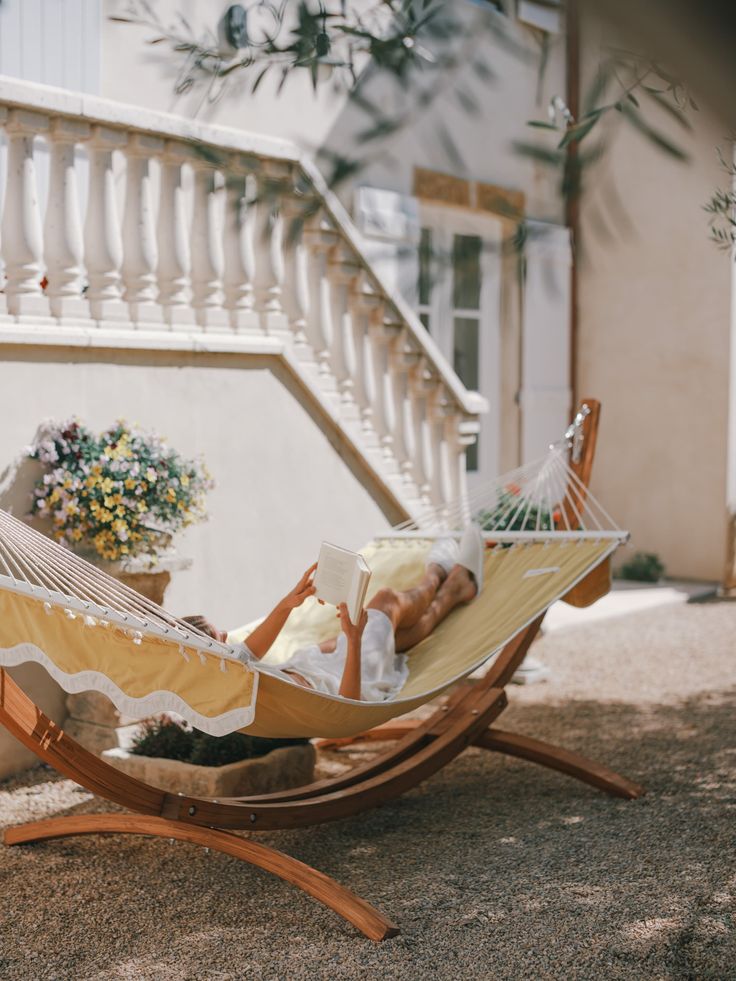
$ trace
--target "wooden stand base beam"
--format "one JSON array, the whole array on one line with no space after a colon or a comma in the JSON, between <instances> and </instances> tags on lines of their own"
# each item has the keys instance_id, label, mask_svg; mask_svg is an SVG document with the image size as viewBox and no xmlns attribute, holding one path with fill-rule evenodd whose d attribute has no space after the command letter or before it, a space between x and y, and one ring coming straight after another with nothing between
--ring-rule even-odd
<instances>
[{"instance_id":1,"label":"wooden stand base beam","mask_svg":"<svg viewBox=\"0 0 736 981\"><path fill-rule=\"evenodd\" d=\"M645 789L606 767L581 755L529 737L494 728L489 728L473 740L472 745L529 761L566 774L612 795L627 799L635 799L645 794ZM420 720L405 719L376 728L347 739L322 740L318 745L322 747L338 747L363 742L399 740L421 724Z\"/></svg>"},{"instance_id":2,"label":"wooden stand base beam","mask_svg":"<svg viewBox=\"0 0 736 981\"><path fill-rule=\"evenodd\" d=\"M4 840L5 845L15 845L83 834L116 834L120 833L176 839L216 850L263 869L296 886L343 917L371 940L380 941L399 934L399 928L369 904L323 873L289 856L263 845L221 830L199 827L149 816L118 814L94 814L50 819L10 828L5 831Z\"/></svg>"},{"instance_id":3,"label":"wooden stand base beam","mask_svg":"<svg viewBox=\"0 0 736 981\"><path fill-rule=\"evenodd\" d=\"M626 799L635 799L645 794L645 789L613 771L581 755L529 737L493 728L490 728L474 741L475 746L534 762L551 769L564 773L614 796Z\"/></svg>"}]
</instances>

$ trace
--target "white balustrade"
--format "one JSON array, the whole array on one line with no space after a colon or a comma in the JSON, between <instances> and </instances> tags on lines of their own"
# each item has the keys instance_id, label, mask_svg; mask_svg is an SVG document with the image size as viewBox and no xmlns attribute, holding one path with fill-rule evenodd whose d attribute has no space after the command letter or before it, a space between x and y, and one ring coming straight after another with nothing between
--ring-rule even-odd
<instances>
[{"instance_id":1,"label":"white balustrade","mask_svg":"<svg viewBox=\"0 0 736 981\"><path fill-rule=\"evenodd\" d=\"M181 341L211 334L231 349L279 355L288 361L291 373L331 416L357 454L361 454L406 510L415 515L430 506L442 508L465 497L465 452L478 430L479 400L461 386L410 309L384 286L362 250L358 233L309 160L290 144L85 97L83 103L64 92L4 78L0 94L0 125L7 143L0 244L5 279L0 296L0 339L12 324L101 332L140 329L138 343L169 344L163 329ZM39 186L36 154L48 153L48 189Z\"/></svg>"}]
</instances>

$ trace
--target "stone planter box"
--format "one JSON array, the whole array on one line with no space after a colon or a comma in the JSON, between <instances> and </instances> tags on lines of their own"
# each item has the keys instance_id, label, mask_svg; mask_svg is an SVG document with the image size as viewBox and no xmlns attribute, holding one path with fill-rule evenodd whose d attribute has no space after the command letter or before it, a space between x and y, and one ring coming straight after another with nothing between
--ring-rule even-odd
<instances>
[{"instance_id":1,"label":"stone planter box","mask_svg":"<svg viewBox=\"0 0 736 981\"><path fill-rule=\"evenodd\" d=\"M215 798L252 795L280 791L303 785L313 780L316 757L316 751L312 743L278 748L263 756L217 767L196 765L157 757L148 757L132 754L121 748L115 748L104 751L101 758L129 775L168 792Z\"/></svg>"}]
</instances>

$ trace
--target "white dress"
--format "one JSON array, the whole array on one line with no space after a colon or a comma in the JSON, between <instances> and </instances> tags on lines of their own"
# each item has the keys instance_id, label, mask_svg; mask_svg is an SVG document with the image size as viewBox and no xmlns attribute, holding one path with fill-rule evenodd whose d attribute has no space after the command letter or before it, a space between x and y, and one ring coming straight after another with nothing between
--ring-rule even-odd
<instances>
[{"instance_id":1,"label":"white dress","mask_svg":"<svg viewBox=\"0 0 736 981\"><path fill-rule=\"evenodd\" d=\"M386 614L379 610L369 608L367 623L362 636L361 647L361 699L367 701L384 701L394 697L403 686L408 676L407 660L405 655L396 653L393 625ZM347 639L342 632L337 639L336 650L332 653L324 653L316 643L299 649L289 659L278 664L258 663L259 669L297 683L287 672L296 672L309 682L314 689L334 696L338 695L347 655ZM246 641L242 646L246 655L252 656Z\"/></svg>"}]
</instances>

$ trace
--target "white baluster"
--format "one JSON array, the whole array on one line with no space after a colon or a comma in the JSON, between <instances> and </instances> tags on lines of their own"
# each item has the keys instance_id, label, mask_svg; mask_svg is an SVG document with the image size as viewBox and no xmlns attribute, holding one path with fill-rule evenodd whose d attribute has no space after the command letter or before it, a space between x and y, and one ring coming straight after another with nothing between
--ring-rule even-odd
<instances>
[{"instance_id":1,"label":"white baluster","mask_svg":"<svg viewBox=\"0 0 736 981\"><path fill-rule=\"evenodd\" d=\"M281 337L286 341L290 340L288 317L284 311L282 297L285 270L284 259L284 219L281 209L281 198L288 192L291 170L289 165L282 166L272 162L262 168L258 189L256 228L256 252L258 259L256 266L256 298L262 326L267 334Z\"/></svg>"},{"instance_id":2,"label":"white baluster","mask_svg":"<svg viewBox=\"0 0 736 981\"><path fill-rule=\"evenodd\" d=\"M229 170L226 181L225 227L224 231L225 257L224 285L225 303L229 313L231 326L239 332L259 335L263 333L254 305L255 253L254 244L256 206L255 201L255 179L245 172L245 164L236 158Z\"/></svg>"},{"instance_id":3,"label":"white baluster","mask_svg":"<svg viewBox=\"0 0 736 981\"><path fill-rule=\"evenodd\" d=\"M345 261L338 252L332 251L328 256L328 273L330 280L330 293L333 323L335 330L332 348L332 363L340 394L340 410L343 421L349 428L354 428L360 417L354 394L356 368L357 364L356 357L353 321L349 300L353 283L360 272L359 268Z\"/></svg>"},{"instance_id":4,"label":"white baluster","mask_svg":"<svg viewBox=\"0 0 736 981\"><path fill-rule=\"evenodd\" d=\"M356 338L356 349L357 359L355 395L359 410L361 422L361 442L371 456L379 447L379 441L374 422L374 407L376 400L376 381L372 343L371 322L372 310L364 301L362 291L352 291L351 305Z\"/></svg>"},{"instance_id":5,"label":"white baluster","mask_svg":"<svg viewBox=\"0 0 736 981\"><path fill-rule=\"evenodd\" d=\"M87 297L92 318L99 321L122 321L130 319L127 307L122 301L121 277L120 272L123 254L121 231L117 207L113 152L128 143L126 133L95 125L90 143L89 190L84 238L85 258L88 282Z\"/></svg>"},{"instance_id":6,"label":"white baluster","mask_svg":"<svg viewBox=\"0 0 736 981\"><path fill-rule=\"evenodd\" d=\"M431 401L430 416L432 420L434 453L436 462L435 475L435 501L438 506L441 518L445 519L447 512L447 506L452 497L452 468L446 430L446 419L449 408L449 400L443 385L438 385Z\"/></svg>"},{"instance_id":7,"label":"white baluster","mask_svg":"<svg viewBox=\"0 0 736 981\"><path fill-rule=\"evenodd\" d=\"M201 158L197 158L192 161L194 173L194 205L192 235L192 288L193 304L197 321L202 327L209 328L223 327L229 325L229 318L224 308L223 277L224 266L223 237L220 218L221 185L216 171L209 162Z\"/></svg>"},{"instance_id":8,"label":"white baluster","mask_svg":"<svg viewBox=\"0 0 736 981\"><path fill-rule=\"evenodd\" d=\"M430 378L425 359L421 356L409 371L409 399L412 409L412 417L415 433L415 468L422 510L428 510L432 504L431 492L433 475L433 464L431 434L431 424L428 413L427 402L427 393L432 383Z\"/></svg>"},{"instance_id":9,"label":"white baluster","mask_svg":"<svg viewBox=\"0 0 736 981\"><path fill-rule=\"evenodd\" d=\"M399 471L394 452L394 436L396 417L393 393L393 380L389 365L389 348L396 332L385 327L382 316L374 321L371 327L372 349L376 382L376 410L374 415L381 449L382 469L389 479L398 478Z\"/></svg>"},{"instance_id":10,"label":"white baluster","mask_svg":"<svg viewBox=\"0 0 736 981\"><path fill-rule=\"evenodd\" d=\"M90 138L91 130L88 124L70 119L58 118L52 121L50 136L50 170L49 189L44 228L44 252L47 282L46 290L52 314L61 320L83 320L89 318L89 304L82 296L82 273L84 249L75 159L75 145Z\"/></svg>"},{"instance_id":11,"label":"white baluster","mask_svg":"<svg viewBox=\"0 0 736 981\"><path fill-rule=\"evenodd\" d=\"M410 395L410 370L418 355L406 350L405 339L393 345L392 370L394 377L394 395L398 409L397 416L397 429L399 448L400 468L406 493L418 499L418 484L415 478L416 446L412 401Z\"/></svg>"},{"instance_id":12,"label":"white baluster","mask_svg":"<svg viewBox=\"0 0 736 981\"><path fill-rule=\"evenodd\" d=\"M308 334L317 359L317 378L319 386L328 402L336 408L339 404L339 395L336 379L331 368L331 351L334 334L330 293L330 283L327 271L327 254L333 243L332 233L325 233L319 226L319 222L316 220L304 229L303 238L307 252L309 294L312 299L309 306L308 318Z\"/></svg>"},{"instance_id":13,"label":"white baluster","mask_svg":"<svg viewBox=\"0 0 736 981\"><path fill-rule=\"evenodd\" d=\"M189 154L183 145L168 140L161 163L160 205L158 222L159 284L159 302L163 308L165 322L170 326L189 325L195 323L191 303L191 287L190 276L191 262L182 167Z\"/></svg>"},{"instance_id":14,"label":"white baluster","mask_svg":"<svg viewBox=\"0 0 736 981\"><path fill-rule=\"evenodd\" d=\"M318 368L315 354L308 337L308 324L311 304L308 248L305 239L305 219L304 202L296 200L292 193L285 196L282 203L285 237L285 274L282 294L285 310L288 317L291 335L291 348L303 371L316 381Z\"/></svg>"},{"instance_id":15,"label":"white baluster","mask_svg":"<svg viewBox=\"0 0 736 981\"><path fill-rule=\"evenodd\" d=\"M451 451L455 456L456 463L453 496L461 511L463 523L467 523L472 517L468 501L468 490L466 456L468 447L476 442L480 428L480 423L476 417L469 417L458 414L453 414L448 421L450 428L449 442Z\"/></svg>"},{"instance_id":16,"label":"white baluster","mask_svg":"<svg viewBox=\"0 0 736 981\"><path fill-rule=\"evenodd\" d=\"M151 327L164 324L163 312L158 300L157 276L158 254L152 195L151 155L160 156L164 148L164 140L135 133L131 138L127 152L127 172L125 210L123 225L124 252L123 267L124 297L129 306L130 318L137 326Z\"/></svg>"},{"instance_id":17,"label":"white baluster","mask_svg":"<svg viewBox=\"0 0 736 981\"><path fill-rule=\"evenodd\" d=\"M11 110L6 129L8 137L7 177L2 225L2 252L5 265L7 310L10 314L22 318L48 318L50 313L49 305L41 285L43 274L42 258L43 240L33 148L35 134L48 132L49 124L47 117L23 110Z\"/></svg>"}]
</instances>

